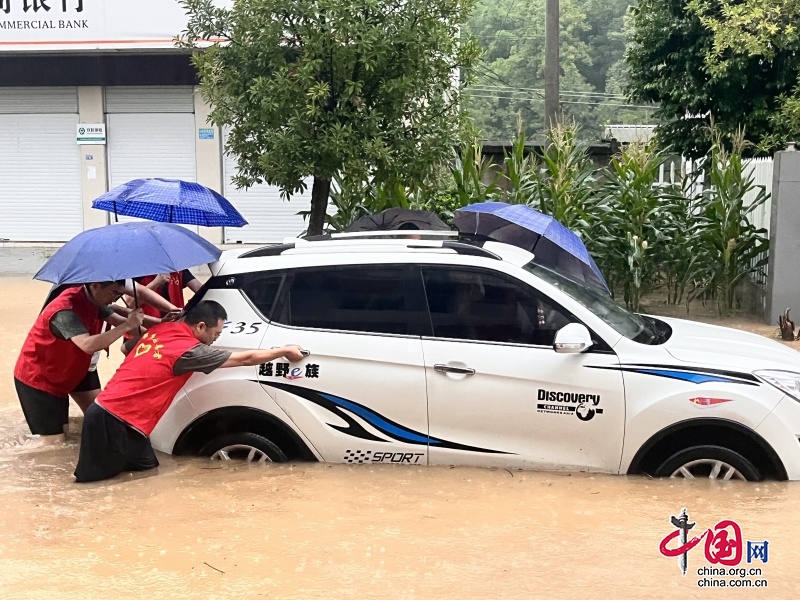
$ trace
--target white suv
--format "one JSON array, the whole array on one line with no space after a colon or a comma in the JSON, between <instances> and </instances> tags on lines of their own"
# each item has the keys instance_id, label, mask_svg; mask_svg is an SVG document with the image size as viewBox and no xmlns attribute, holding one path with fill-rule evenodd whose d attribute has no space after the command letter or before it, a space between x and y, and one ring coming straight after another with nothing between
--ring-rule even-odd
<instances>
[{"instance_id":1,"label":"white suv","mask_svg":"<svg viewBox=\"0 0 800 600\"><path fill-rule=\"evenodd\" d=\"M197 299L217 300L226 308L229 320L216 346L234 350L266 348L294 342L312 353L299 364L278 362L193 375L151 435L154 447L164 452L266 461L317 460L333 462L484 466L535 469L554 469L749 480L800 479L800 353L755 334L682 320L636 315L624 310L607 296L534 264L530 252L492 241L482 246L415 233L408 238L363 239L355 235L316 241L299 240L255 250L224 253Z\"/></svg>"}]
</instances>

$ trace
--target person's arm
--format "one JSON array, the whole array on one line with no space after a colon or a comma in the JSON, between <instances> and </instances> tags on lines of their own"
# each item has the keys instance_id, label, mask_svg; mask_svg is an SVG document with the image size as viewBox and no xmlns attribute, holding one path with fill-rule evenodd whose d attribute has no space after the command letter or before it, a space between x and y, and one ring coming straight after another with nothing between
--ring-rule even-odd
<instances>
[{"instance_id":1,"label":"person's arm","mask_svg":"<svg viewBox=\"0 0 800 600\"><path fill-rule=\"evenodd\" d=\"M202 284L198 279L195 278L191 280L185 285L195 294L201 289L202 285Z\"/></svg>"},{"instance_id":2,"label":"person's arm","mask_svg":"<svg viewBox=\"0 0 800 600\"><path fill-rule=\"evenodd\" d=\"M161 287L169 283L170 279L170 275L161 273L156 275L152 281L145 286L149 289L157 292Z\"/></svg>"},{"instance_id":3,"label":"person's arm","mask_svg":"<svg viewBox=\"0 0 800 600\"><path fill-rule=\"evenodd\" d=\"M292 362L301 361L304 357L300 347L295 345L288 345L282 347L266 350L257 350L237 352L232 353L228 359L219 368L224 368L246 366L254 366L274 360L283 357Z\"/></svg>"},{"instance_id":4,"label":"person's arm","mask_svg":"<svg viewBox=\"0 0 800 600\"><path fill-rule=\"evenodd\" d=\"M128 313L124 316L123 316L115 310L114 312L104 319L108 324L114 327L118 327L125 323L127 316L130 314Z\"/></svg>"},{"instance_id":5,"label":"person's arm","mask_svg":"<svg viewBox=\"0 0 800 600\"><path fill-rule=\"evenodd\" d=\"M151 290L157 292L161 286L167 283L168 279L162 274L158 274L150 283L148 283L146 287ZM135 300L133 296L127 294L123 296L123 303L130 308L135 308ZM138 283L137 279L133 280Z\"/></svg>"},{"instance_id":6,"label":"person's arm","mask_svg":"<svg viewBox=\"0 0 800 600\"><path fill-rule=\"evenodd\" d=\"M70 340L84 352L91 355L108 347L127 332L135 331L142 323L144 315L140 309L132 311L124 323L105 332L97 335L92 335L85 333L71 337Z\"/></svg>"},{"instance_id":7,"label":"person's arm","mask_svg":"<svg viewBox=\"0 0 800 600\"><path fill-rule=\"evenodd\" d=\"M136 300L140 304L147 304L167 313L181 310L160 295L160 294L146 287L134 282L136 294ZM134 295L134 289L128 286L127 293L130 297Z\"/></svg>"},{"instance_id":8,"label":"person's arm","mask_svg":"<svg viewBox=\"0 0 800 600\"><path fill-rule=\"evenodd\" d=\"M110 306L114 313L104 320L115 326L119 325L129 316L133 309L114 304L108 306ZM142 325L146 328L151 327L162 322L162 318L155 317L148 315L144 315L143 321Z\"/></svg>"}]
</instances>

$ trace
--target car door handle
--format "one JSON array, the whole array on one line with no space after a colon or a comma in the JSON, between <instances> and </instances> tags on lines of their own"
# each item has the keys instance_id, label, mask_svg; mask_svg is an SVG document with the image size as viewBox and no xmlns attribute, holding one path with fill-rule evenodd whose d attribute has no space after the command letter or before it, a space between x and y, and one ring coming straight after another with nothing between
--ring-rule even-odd
<instances>
[{"instance_id":1,"label":"car door handle","mask_svg":"<svg viewBox=\"0 0 800 600\"><path fill-rule=\"evenodd\" d=\"M306 349L301 349L300 351L303 356L306 357L310 356L310 351ZM281 347L279 346L274 346L270 348L272 349L276 349Z\"/></svg>"},{"instance_id":2,"label":"car door handle","mask_svg":"<svg viewBox=\"0 0 800 600\"><path fill-rule=\"evenodd\" d=\"M451 366L443 364L435 364L433 369L437 372L446 373L454 373L468 375L474 375L476 371L472 368Z\"/></svg>"}]
</instances>

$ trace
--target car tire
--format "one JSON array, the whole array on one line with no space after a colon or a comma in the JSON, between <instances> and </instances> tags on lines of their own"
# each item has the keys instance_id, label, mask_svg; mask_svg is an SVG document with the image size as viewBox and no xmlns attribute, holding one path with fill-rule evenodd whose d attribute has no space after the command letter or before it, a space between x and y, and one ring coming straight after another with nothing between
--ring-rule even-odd
<instances>
[{"instance_id":1,"label":"car tire","mask_svg":"<svg viewBox=\"0 0 800 600\"><path fill-rule=\"evenodd\" d=\"M751 481L761 481L763 477L757 467L749 460L737 452L720 446L708 445L701 445L684 449L667 458L655 471L655 476L660 477L726 479L735 479Z\"/></svg>"},{"instance_id":2,"label":"car tire","mask_svg":"<svg viewBox=\"0 0 800 600\"><path fill-rule=\"evenodd\" d=\"M269 462L286 462L288 459L278 446L268 439L258 434L246 432L223 435L213 439L201 448L199 454L213 459L222 460L242 459L248 462L264 463Z\"/></svg>"}]
</instances>

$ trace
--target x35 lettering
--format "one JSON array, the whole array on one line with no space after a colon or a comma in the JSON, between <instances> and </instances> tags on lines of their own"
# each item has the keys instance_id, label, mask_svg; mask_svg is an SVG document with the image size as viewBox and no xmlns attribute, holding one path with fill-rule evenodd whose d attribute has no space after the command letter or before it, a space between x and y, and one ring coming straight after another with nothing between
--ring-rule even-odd
<instances>
[{"instance_id":1,"label":"x35 lettering","mask_svg":"<svg viewBox=\"0 0 800 600\"><path fill-rule=\"evenodd\" d=\"M223 331L227 330L229 334L235 335L239 334L250 335L260 332L260 326L265 324L262 322L255 322L251 323L241 322L236 322L236 323L228 321L223 325Z\"/></svg>"}]
</instances>

